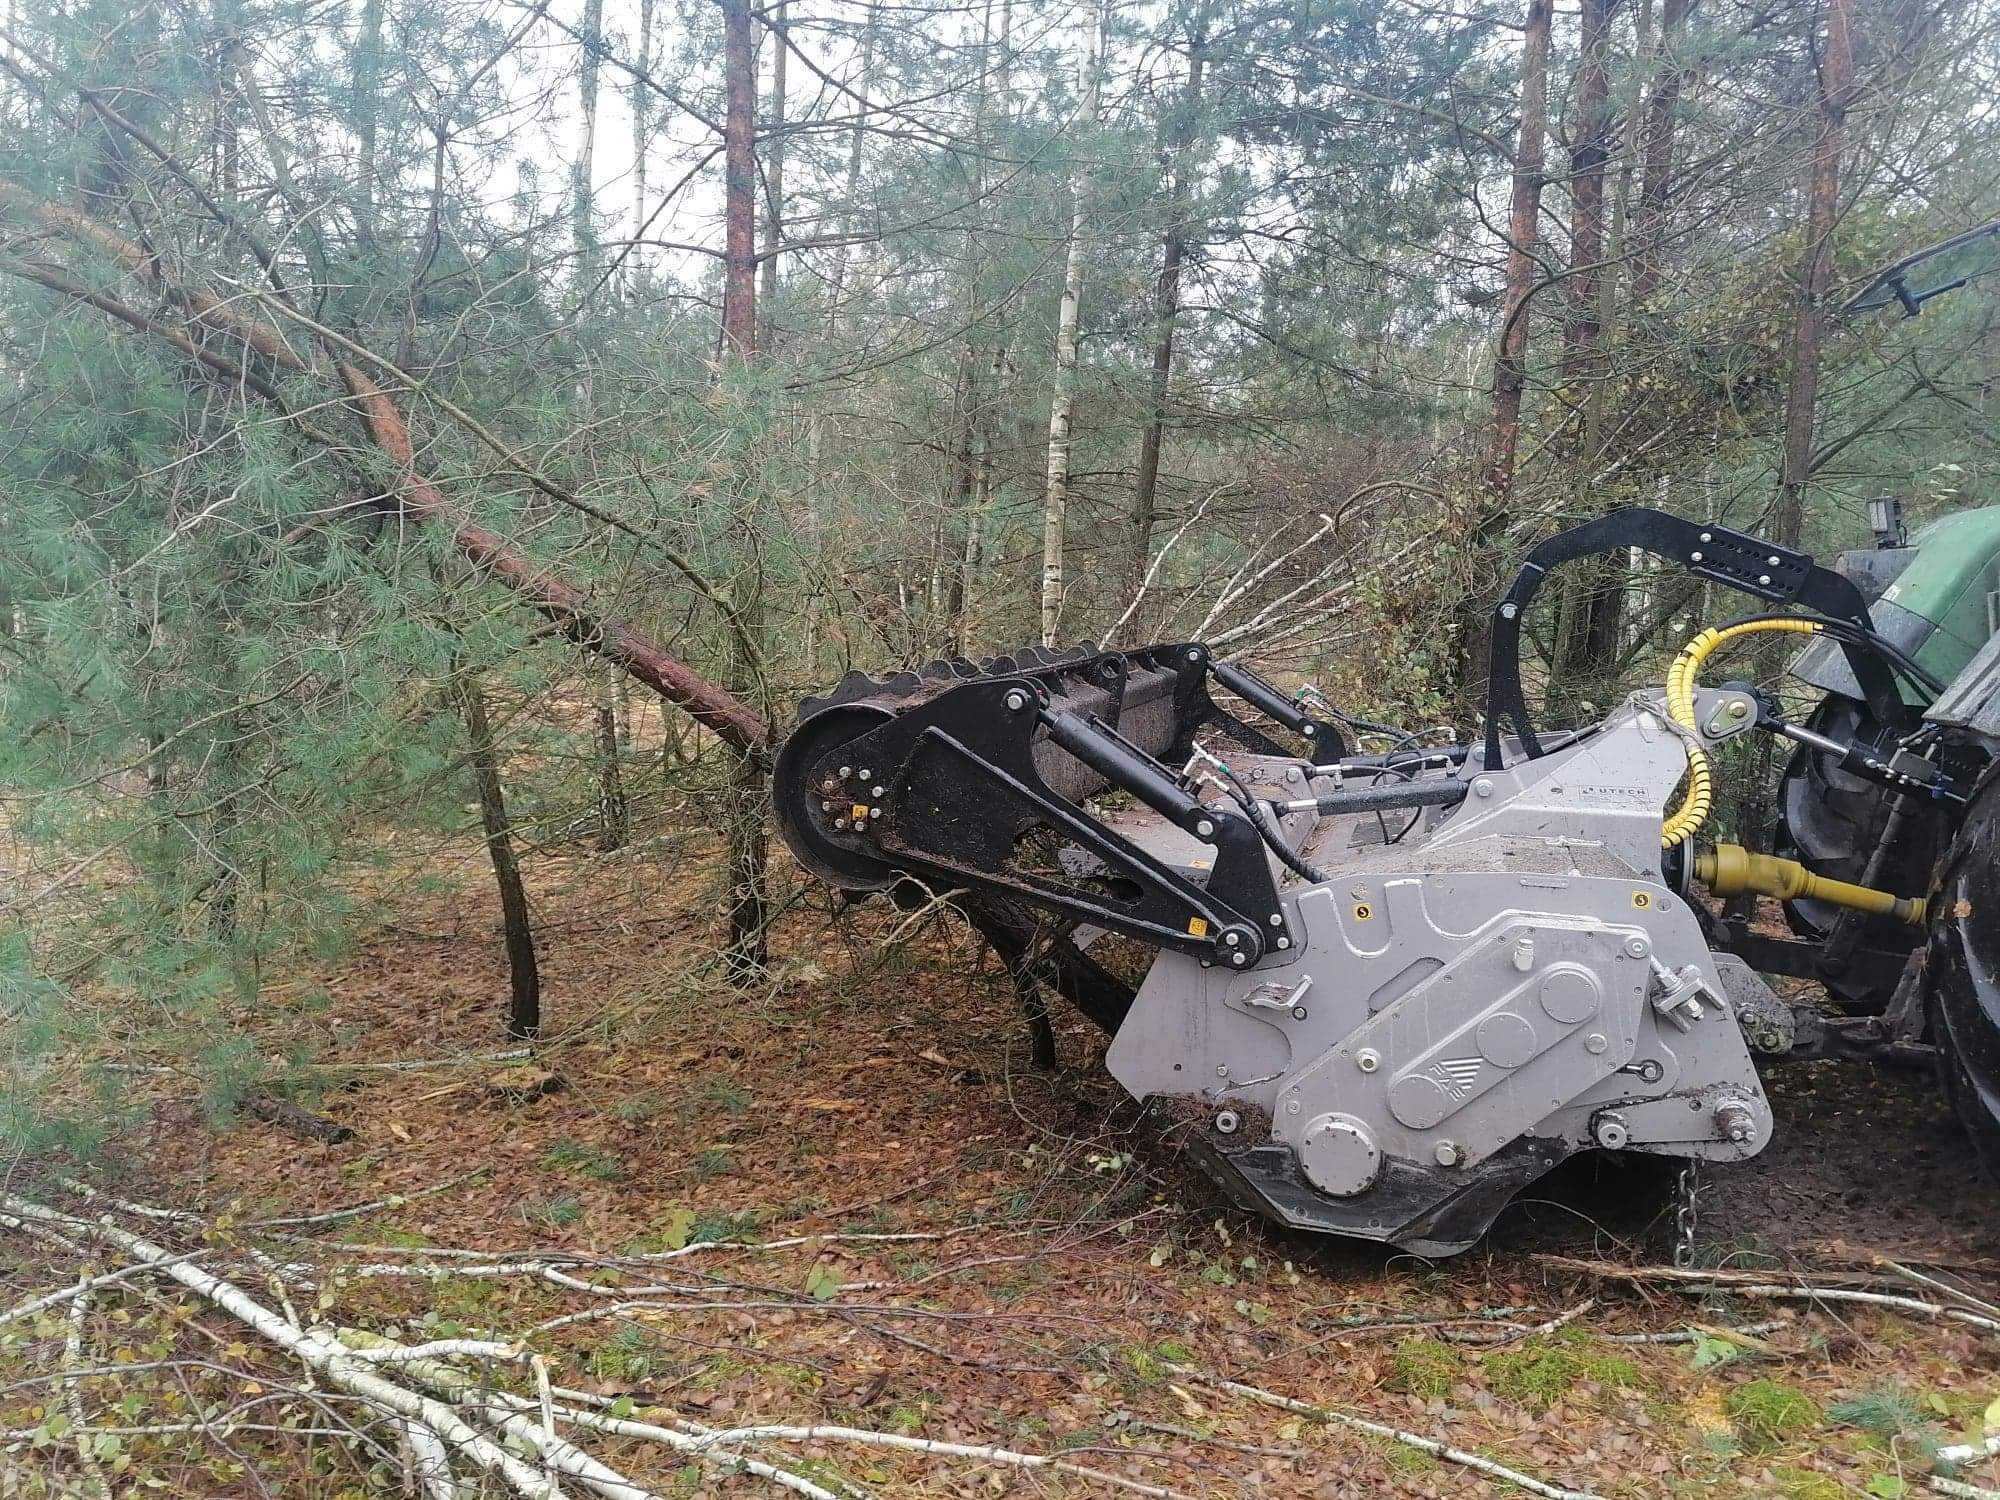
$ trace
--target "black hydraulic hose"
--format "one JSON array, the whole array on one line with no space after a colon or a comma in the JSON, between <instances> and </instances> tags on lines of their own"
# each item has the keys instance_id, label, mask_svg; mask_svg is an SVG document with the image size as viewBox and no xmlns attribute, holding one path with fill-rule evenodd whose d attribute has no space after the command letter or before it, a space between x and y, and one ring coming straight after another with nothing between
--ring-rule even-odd
<instances>
[{"instance_id":1,"label":"black hydraulic hose","mask_svg":"<svg viewBox=\"0 0 2000 1500\"><path fill-rule=\"evenodd\" d=\"M1296 853L1286 842L1269 803L1251 793L1235 771L1219 760L1210 760L1210 764L1225 778L1233 797L1241 806L1252 824L1273 854L1292 872L1315 884L1326 883L1332 878L1330 874L1315 867Z\"/></svg>"},{"instance_id":2,"label":"black hydraulic hose","mask_svg":"<svg viewBox=\"0 0 2000 1500\"><path fill-rule=\"evenodd\" d=\"M1733 621L1729 625L1756 623L1771 620L1809 620L1821 627L1822 632L1842 642L1859 645L1871 650L1902 672L1906 678L1935 698L1942 695L1946 685L1918 664L1903 650L1872 629L1862 627L1851 622L1807 612L1796 612L1788 614L1760 614Z\"/></svg>"},{"instance_id":3,"label":"black hydraulic hose","mask_svg":"<svg viewBox=\"0 0 2000 1500\"><path fill-rule=\"evenodd\" d=\"M1333 792L1315 798L1280 804L1286 810L1314 810L1323 815L1339 815L1436 806L1455 806L1466 798L1469 784L1451 777Z\"/></svg>"}]
</instances>

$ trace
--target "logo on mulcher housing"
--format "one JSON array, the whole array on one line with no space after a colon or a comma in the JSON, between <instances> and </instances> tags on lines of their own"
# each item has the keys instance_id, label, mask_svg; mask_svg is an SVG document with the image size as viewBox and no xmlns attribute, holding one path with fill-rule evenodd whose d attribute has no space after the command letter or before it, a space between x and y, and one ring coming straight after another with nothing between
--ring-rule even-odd
<instances>
[{"instance_id":1,"label":"logo on mulcher housing","mask_svg":"<svg viewBox=\"0 0 2000 1500\"><path fill-rule=\"evenodd\" d=\"M1481 1058L1467 1058L1443 1060L1433 1063L1426 1072L1454 1102L1462 1102L1470 1096L1482 1066Z\"/></svg>"}]
</instances>

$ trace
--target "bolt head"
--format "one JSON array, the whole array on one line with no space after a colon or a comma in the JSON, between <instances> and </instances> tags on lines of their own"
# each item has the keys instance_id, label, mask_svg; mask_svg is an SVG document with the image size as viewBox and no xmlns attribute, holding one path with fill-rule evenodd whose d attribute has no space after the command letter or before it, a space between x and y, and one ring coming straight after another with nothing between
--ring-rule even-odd
<instances>
[{"instance_id":1,"label":"bolt head","mask_svg":"<svg viewBox=\"0 0 2000 1500\"><path fill-rule=\"evenodd\" d=\"M1489 778L1481 777L1474 780L1472 788L1475 795L1482 798L1490 798L1494 793L1494 784Z\"/></svg>"},{"instance_id":2,"label":"bolt head","mask_svg":"<svg viewBox=\"0 0 2000 1500\"><path fill-rule=\"evenodd\" d=\"M846 818L839 818L834 820L833 828L838 831L844 830L848 827Z\"/></svg>"},{"instance_id":3,"label":"bolt head","mask_svg":"<svg viewBox=\"0 0 2000 1500\"><path fill-rule=\"evenodd\" d=\"M1624 950L1631 958L1644 958L1650 953L1650 945L1645 937L1635 934L1627 939L1624 946Z\"/></svg>"},{"instance_id":4,"label":"bolt head","mask_svg":"<svg viewBox=\"0 0 2000 1500\"><path fill-rule=\"evenodd\" d=\"M1381 1060L1379 1053L1371 1048L1365 1048L1356 1054L1356 1065L1363 1073L1370 1074L1378 1070Z\"/></svg>"},{"instance_id":5,"label":"bolt head","mask_svg":"<svg viewBox=\"0 0 2000 1500\"><path fill-rule=\"evenodd\" d=\"M1274 927L1281 927L1283 924L1283 918L1282 913L1274 912L1268 918L1269 924Z\"/></svg>"},{"instance_id":6,"label":"bolt head","mask_svg":"<svg viewBox=\"0 0 2000 1500\"><path fill-rule=\"evenodd\" d=\"M1198 836L1205 837L1212 836L1215 830L1213 822L1205 818L1197 822L1195 829Z\"/></svg>"},{"instance_id":7,"label":"bolt head","mask_svg":"<svg viewBox=\"0 0 2000 1500\"><path fill-rule=\"evenodd\" d=\"M1302 1005L1292 1007L1292 1015L1295 1020L1302 1021L1308 1019L1308 1012L1306 1007Z\"/></svg>"},{"instance_id":8,"label":"bolt head","mask_svg":"<svg viewBox=\"0 0 2000 1500\"><path fill-rule=\"evenodd\" d=\"M828 812L832 811L834 804L829 800L823 800L820 805L823 812Z\"/></svg>"},{"instance_id":9,"label":"bolt head","mask_svg":"<svg viewBox=\"0 0 2000 1500\"><path fill-rule=\"evenodd\" d=\"M872 774L870 769L863 767L857 773L857 779L863 782L868 782L871 778Z\"/></svg>"},{"instance_id":10,"label":"bolt head","mask_svg":"<svg viewBox=\"0 0 2000 1500\"><path fill-rule=\"evenodd\" d=\"M1296 1115L1300 1113L1302 1108L1300 1100L1294 1099L1287 1103L1286 1112L1291 1115Z\"/></svg>"},{"instance_id":11,"label":"bolt head","mask_svg":"<svg viewBox=\"0 0 2000 1500\"><path fill-rule=\"evenodd\" d=\"M1590 1033L1585 1040L1585 1050L1593 1055L1601 1055L1608 1050L1608 1039L1603 1033Z\"/></svg>"},{"instance_id":12,"label":"bolt head","mask_svg":"<svg viewBox=\"0 0 2000 1500\"><path fill-rule=\"evenodd\" d=\"M1003 701L1007 709L1012 712L1020 712L1026 708L1028 700L1026 694L1017 689L1009 692L1005 696Z\"/></svg>"},{"instance_id":13,"label":"bolt head","mask_svg":"<svg viewBox=\"0 0 2000 1500\"><path fill-rule=\"evenodd\" d=\"M1235 1110L1225 1109L1218 1112L1213 1118L1212 1125L1216 1133L1223 1135L1232 1135L1240 1129L1242 1123L1240 1115Z\"/></svg>"},{"instance_id":14,"label":"bolt head","mask_svg":"<svg viewBox=\"0 0 2000 1500\"><path fill-rule=\"evenodd\" d=\"M1291 945L1291 940L1285 936L1281 936L1277 938L1275 946L1281 950L1289 949Z\"/></svg>"},{"instance_id":15,"label":"bolt head","mask_svg":"<svg viewBox=\"0 0 2000 1500\"><path fill-rule=\"evenodd\" d=\"M1201 659L1201 651L1194 649L1190 649L1186 654L1186 659L1190 662L1199 662Z\"/></svg>"},{"instance_id":16,"label":"bolt head","mask_svg":"<svg viewBox=\"0 0 2000 1500\"><path fill-rule=\"evenodd\" d=\"M852 767L844 765L839 770L839 776L844 779L852 775Z\"/></svg>"},{"instance_id":17,"label":"bolt head","mask_svg":"<svg viewBox=\"0 0 2000 1500\"><path fill-rule=\"evenodd\" d=\"M1244 966L1247 962L1247 955L1240 951L1235 951L1230 956L1230 961L1233 966Z\"/></svg>"},{"instance_id":18,"label":"bolt head","mask_svg":"<svg viewBox=\"0 0 2000 1500\"><path fill-rule=\"evenodd\" d=\"M880 819L884 811L880 806L870 808L869 813L870 819Z\"/></svg>"},{"instance_id":19,"label":"bolt head","mask_svg":"<svg viewBox=\"0 0 2000 1500\"><path fill-rule=\"evenodd\" d=\"M1760 574L1758 580L1760 585L1767 586L1771 584L1772 580L1770 574Z\"/></svg>"},{"instance_id":20,"label":"bolt head","mask_svg":"<svg viewBox=\"0 0 2000 1500\"><path fill-rule=\"evenodd\" d=\"M1450 1141L1440 1141L1435 1147L1433 1155L1438 1166L1446 1168L1455 1167L1461 1159L1459 1149L1455 1143Z\"/></svg>"},{"instance_id":21,"label":"bolt head","mask_svg":"<svg viewBox=\"0 0 2000 1500\"><path fill-rule=\"evenodd\" d=\"M1728 706L1729 717L1740 720L1748 717L1751 711L1748 703L1739 699L1731 702Z\"/></svg>"},{"instance_id":22,"label":"bolt head","mask_svg":"<svg viewBox=\"0 0 2000 1500\"><path fill-rule=\"evenodd\" d=\"M1768 564L1774 567L1779 566L1781 562L1780 556L1774 555L1770 555L1767 559Z\"/></svg>"},{"instance_id":23,"label":"bolt head","mask_svg":"<svg viewBox=\"0 0 2000 1500\"><path fill-rule=\"evenodd\" d=\"M1702 562L1704 554L1698 550L1690 552L1690 561L1694 563Z\"/></svg>"},{"instance_id":24,"label":"bolt head","mask_svg":"<svg viewBox=\"0 0 2000 1500\"><path fill-rule=\"evenodd\" d=\"M1233 947L1238 947L1241 943L1241 937L1237 932L1232 931L1224 933L1223 940L1226 946Z\"/></svg>"},{"instance_id":25,"label":"bolt head","mask_svg":"<svg viewBox=\"0 0 2000 1500\"><path fill-rule=\"evenodd\" d=\"M1699 535L1699 540L1705 543L1712 541L1712 533L1708 531L1702 531Z\"/></svg>"},{"instance_id":26,"label":"bolt head","mask_svg":"<svg viewBox=\"0 0 2000 1500\"><path fill-rule=\"evenodd\" d=\"M1504 603L1499 610L1503 619L1512 620L1518 615L1518 606L1512 603Z\"/></svg>"}]
</instances>

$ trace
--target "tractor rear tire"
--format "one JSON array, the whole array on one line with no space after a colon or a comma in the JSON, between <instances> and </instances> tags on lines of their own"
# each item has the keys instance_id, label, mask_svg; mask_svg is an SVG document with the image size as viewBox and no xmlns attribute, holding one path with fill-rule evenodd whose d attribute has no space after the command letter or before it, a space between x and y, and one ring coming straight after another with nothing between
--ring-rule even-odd
<instances>
[{"instance_id":1,"label":"tractor rear tire","mask_svg":"<svg viewBox=\"0 0 2000 1500\"><path fill-rule=\"evenodd\" d=\"M1937 1047L1944 1089L1989 1173L2000 1179L2000 773L1984 777L1945 856L1938 887L1931 906L1930 937L1925 957L1925 989L1930 1030Z\"/></svg>"}]
</instances>

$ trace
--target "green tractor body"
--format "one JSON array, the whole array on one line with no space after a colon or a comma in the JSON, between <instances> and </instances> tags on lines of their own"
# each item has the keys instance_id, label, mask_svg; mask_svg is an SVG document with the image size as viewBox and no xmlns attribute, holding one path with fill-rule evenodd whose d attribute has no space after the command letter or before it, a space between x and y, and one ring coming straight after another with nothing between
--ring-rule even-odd
<instances>
[{"instance_id":1,"label":"green tractor body","mask_svg":"<svg viewBox=\"0 0 2000 1500\"><path fill-rule=\"evenodd\" d=\"M1877 631L1914 658L1919 666L1943 683L1952 683L2000 626L2000 505L1962 511L1929 522L1906 544L1844 552L1836 567L1861 587ZM1843 697L1859 699L1860 694L1844 656L1827 641L1804 651L1792 671L1802 681ZM1905 697L1914 706L1927 707L1917 689L1905 684Z\"/></svg>"}]
</instances>

